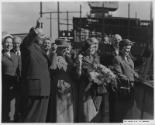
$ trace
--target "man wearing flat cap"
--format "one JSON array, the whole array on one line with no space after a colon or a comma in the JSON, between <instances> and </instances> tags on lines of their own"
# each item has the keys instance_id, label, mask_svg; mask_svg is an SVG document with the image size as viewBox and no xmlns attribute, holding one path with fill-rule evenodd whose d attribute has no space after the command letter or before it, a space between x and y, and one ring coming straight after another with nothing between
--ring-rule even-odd
<instances>
[{"instance_id":1,"label":"man wearing flat cap","mask_svg":"<svg viewBox=\"0 0 155 125\"><path fill-rule=\"evenodd\" d=\"M22 111L23 121L21 122L46 122L47 111L49 98L50 94L50 74L49 70L50 62L48 57L44 50L41 47L41 46L43 42L44 35L42 33L41 22L42 24L41 20L37 20L37 25L35 28L31 28L31 29L28 35L26 36L21 45L22 68L22 80L23 78L22 87L22 93L23 91L22 98L22 107Z\"/></svg>"},{"instance_id":2,"label":"man wearing flat cap","mask_svg":"<svg viewBox=\"0 0 155 125\"><path fill-rule=\"evenodd\" d=\"M117 83L118 85L118 95L117 99L115 98L117 96L115 95L114 94L112 99L115 99L117 100L113 101L115 100L111 100L111 103L109 104L113 104L109 107L113 110L110 111L110 118L111 122L122 122L123 119L132 119L136 118L134 115L133 109L135 104L134 97L134 79L137 78L138 78L138 74L134 71L134 64L130 56L130 53L131 47L135 43L127 39L122 39L124 40L120 41L119 48L119 55L114 58L114 70L118 78L119 82Z\"/></svg>"}]
</instances>

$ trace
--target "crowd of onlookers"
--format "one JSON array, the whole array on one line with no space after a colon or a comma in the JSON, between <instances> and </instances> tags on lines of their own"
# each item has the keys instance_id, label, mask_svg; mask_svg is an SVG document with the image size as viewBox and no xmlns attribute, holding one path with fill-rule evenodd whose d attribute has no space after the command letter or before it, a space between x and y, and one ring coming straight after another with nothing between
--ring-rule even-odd
<instances>
[{"instance_id":1,"label":"crowd of onlookers","mask_svg":"<svg viewBox=\"0 0 155 125\"><path fill-rule=\"evenodd\" d=\"M66 39L58 39L54 40L43 34L41 26L41 20L38 19L36 27L31 28L27 36L22 40L20 37L7 34L3 36L2 45L3 50L2 51L2 122L73 122L122 122L123 119L135 119L134 112L135 101L134 98L134 79L139 77L134 68L134 63L130 52L131 48L134 43L128 39L124 39L118 34L108 37L110 36L105 35L104 40L100 41L94 37L89 38L85 41L85 45L78 52L72 48L72 44ZM106 70L104 72L108 70L115 74L115 79L113 83L99 82L94 80L91 75L92 71L98 71L99 66L105 66ZM108 116L108 121L104 118Z\"/></svg>"}]
</instances>

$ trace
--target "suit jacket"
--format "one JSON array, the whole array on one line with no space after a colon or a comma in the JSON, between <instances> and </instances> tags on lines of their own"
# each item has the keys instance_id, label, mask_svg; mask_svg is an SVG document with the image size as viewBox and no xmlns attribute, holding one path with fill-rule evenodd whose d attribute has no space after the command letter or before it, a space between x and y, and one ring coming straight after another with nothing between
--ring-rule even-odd
<instances>
[{"instance_id":1,"label":"suit jacket","mask_svg":"<svg viewBox=\"0 0 155 125\"><path fill-rule=\"evenodd\" d=\"M115 53L115 50L113 46L108 44L104 44L102 45L101 46L101 50L100 48L101 52L100 50L101 60L101 64L105 65L106 66L112 66L113 65L113 61L114 57L118 54Z\"/></svg>"},{"instance_id":2,"label":"suit jacket","mask_svg":"<svg viewBox=\"0 0 155 125\"><path fill-rule=\"evenodd\" d=\"M115 57L114 60L114 70L120 79L124 80L127 81L125 80L134 81L135 72L134 69L134 64L131 58L132 57L128 57L128 61L125 61L121 55L119 55Z\"/></svg>"},{"instance_id":3,"label":"suit jacket","mask_svg":"<svg viewBox=\"0 0 155 125\"><path fill-rule=\"evenodd\" d=\"M13 76L17 76L17 69L19 64L18 63L18 58L14 53L10 52L11 57L10 57L5 53L1 52L3 53L2 56L2 74L5 75Z\"/></svg>"},{"instance_id":4,"label":"suit jacket","mask_svg":"<svg viewBox=\"0 0 155 125\"><path fill-rule=\"evenodd\" d=\"M30 96L49 96L50 94L50 81L49 62L48 58L46 54L37 43L33 42L33 40L36 36L36 35L34 31L35 30L31 30L31 31L28 35L24 40L21 46L22 62L22 76L24 80L23 87L26 93Z\"/></svg>"},{"instance_id":5,"label":"suit jacket","mask_svg":"<svg viewBox=\"0 0 155 125\"><path fill-rule=\"evenodd\" d=\"M17 73L18 77L21 77L21 70L22 66L21 55L17 55L16 54L16 51L13 49L10 51L16 55L18 59L18 66Z\"/></svg>"}]
</instances>

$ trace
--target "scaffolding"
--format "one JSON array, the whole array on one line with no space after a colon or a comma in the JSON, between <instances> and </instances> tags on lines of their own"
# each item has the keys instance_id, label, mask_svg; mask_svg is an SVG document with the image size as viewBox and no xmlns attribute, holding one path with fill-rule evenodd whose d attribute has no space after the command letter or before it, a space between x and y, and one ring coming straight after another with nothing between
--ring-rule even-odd
<instances>
[{"instance_id":1,"label":"scaffolding","mask_svg":"<svg viewBox=\"0 0 155 125\"><path fill-rule=\"evenodd\" d=\"M57 18L52 18L53 13L54 14L57 14L58 30L58 39L60 37L64 37L62 36L61 36L62 32L61 34L62 31L60 27L62 26L60 25L65 25L66 26L66 30L65 30L68 34L69 30L69 26L71 25L71 26L74 24L69 23L69 20L73 20L69 18L69 14L74 13L79 13L79 16L81 19L82 15L82 5L80 5L80 10L78 11L60 11L60 4L61 3L57 2L57 11L51 11L45 12L43 11L42 2L40 2L40 17L43 17L43 15L48 14L50 15L50 18L48 18L50 22L50 37L52 37L52 20L56 19ZM65 14L66 16L66 18L62 18L61 19L60 14ZM61 20L66 20L66 23L62 23ZM68 36L64 35L66 36L65 37L70 37Z\"/></svg>"}]
</instances>

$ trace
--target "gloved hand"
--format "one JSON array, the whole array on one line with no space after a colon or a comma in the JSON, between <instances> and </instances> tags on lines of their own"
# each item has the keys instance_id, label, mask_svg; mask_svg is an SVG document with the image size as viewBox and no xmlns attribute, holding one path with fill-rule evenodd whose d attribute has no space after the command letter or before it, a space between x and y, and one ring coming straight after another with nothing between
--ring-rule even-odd
<instances>
[{"instance_id":1,"label":"gloved hand","mask_svg":"<svg viewBox=\"0 0 155 125\"><path fill-rule=\"evenodd\" d=\"M36 27L34 28L40 28L41 30L43 23L42 18L39 17L36 22Z\"/></svg>"},{"instance_id":2,"label":"gloved hand","mask_svg":"<svg viewBox=\"0 0 155 125\"><path fill-rule=\"evenodd\" d=\"M35 31L35 33L39 36L41 36L43 34L43 30L42 27L43 23L42 18L38 18L36 22Z\"/></svg>"}]
</instances>

